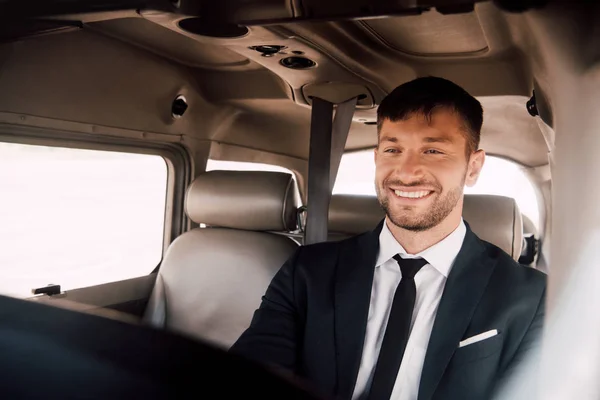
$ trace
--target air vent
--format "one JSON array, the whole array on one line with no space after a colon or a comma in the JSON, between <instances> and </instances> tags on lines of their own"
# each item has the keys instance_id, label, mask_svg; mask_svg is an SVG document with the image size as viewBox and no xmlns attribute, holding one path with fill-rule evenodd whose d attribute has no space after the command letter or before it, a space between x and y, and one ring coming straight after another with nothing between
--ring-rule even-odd
<instances>
[{"instance_id":1,"label":"air vent","mask_svg":"<svg viewBox=\"0 0 600 400\"><path fill-rule=\"evenodd\" d=\"M171 111L172 113L172 118L177 119L181 118L188 108L187 100L186 99L183 95L180 95L176 97L177 98L173 101Z\"/></svg>"},{"instance_id":2,"label":"air vent","mask_svg":"<svg viewBox=\"0 0 600 400\"><path fill-rule=\"evenodd\" d=\"M178 26L185 31L190 33L208 37L221 38L238 38L247 35L249 31L247 27L233 24L224 23L196 17L184 19L178 22Z\"/></svg>"},{"instance_id":3,"label":"air vent","mask_svg":"<svg viewBox=\"0 0 600 400\"><path fill-rule=\"evenodd\" d=\"M299 69L299 70L312 68L317 65L313 60L303 57L291 56L293 57L287 57L281 60L282 65L288 68L295 69Z\"/></svg>"}]
</instances>

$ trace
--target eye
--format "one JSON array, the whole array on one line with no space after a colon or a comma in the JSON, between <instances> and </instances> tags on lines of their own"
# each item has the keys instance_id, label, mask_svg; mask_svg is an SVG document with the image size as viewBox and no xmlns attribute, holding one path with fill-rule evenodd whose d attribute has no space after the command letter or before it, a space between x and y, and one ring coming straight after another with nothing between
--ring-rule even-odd
<instances>
[{"instance_id":1,"label":"eye","mask_svg":"<svg viewBox=\"0 0 600 400\"><path fill-rule=\"evenodd\" d=\"M399 152L398 149L394 148L388 148L384 150L384 153L397 153Z\"/></svg>"},{"instance_id":2,"label":"eye","mask_svg":"<svg viewBox=\"0 0 600 400\"><path fill-rule=\"evenodd\" d=\"M429 149L425 151L425 154L443 154L443 153L435 149Z\"/></svg>"}]
</instances>

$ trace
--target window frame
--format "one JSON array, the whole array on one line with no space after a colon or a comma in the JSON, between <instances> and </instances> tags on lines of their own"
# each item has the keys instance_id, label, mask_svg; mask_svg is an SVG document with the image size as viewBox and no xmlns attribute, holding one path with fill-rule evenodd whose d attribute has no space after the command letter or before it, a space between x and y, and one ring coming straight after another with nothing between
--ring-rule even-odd
<instances>
[{"instance_id":1,"label":"window frame","mask_svg":"<svg viewBox=\"0 0 600 400\"><path fill-rule=\"evenodd\" d=\"M167 169L167 179L165 191L165 204L163 228L163 244L160 261L148 271L149 275L157 272L164 258L164 255L172 241L188 229L189 221L184 211L184 202L186 189L190 183L192 172L192 164L190 154L184 146L174 143L89 134L84 132L74 132L35 127L4 124L0 124L0 142L16 144L88 150L107 151L135 154L157 155L164 159Z\"/></svg>"}]
</instances>

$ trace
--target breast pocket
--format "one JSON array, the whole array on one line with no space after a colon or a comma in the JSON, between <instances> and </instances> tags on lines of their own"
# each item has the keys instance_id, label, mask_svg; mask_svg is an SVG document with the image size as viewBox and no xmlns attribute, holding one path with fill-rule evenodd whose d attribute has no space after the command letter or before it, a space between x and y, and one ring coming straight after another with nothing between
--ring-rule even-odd
<instances>
[{"instance_id":1,"label":"breast pocket","mask_svg":"<svg viewBox=\"0 0 600 400\"><path fill-rule=\"evenodd\" d=\"M502 349L503 341L502 333L499 334L487 339L456 349L453 357L452 358L452 362L455 366L481 359L486 358L498 352Z\"/></svg>"}]
</instances>

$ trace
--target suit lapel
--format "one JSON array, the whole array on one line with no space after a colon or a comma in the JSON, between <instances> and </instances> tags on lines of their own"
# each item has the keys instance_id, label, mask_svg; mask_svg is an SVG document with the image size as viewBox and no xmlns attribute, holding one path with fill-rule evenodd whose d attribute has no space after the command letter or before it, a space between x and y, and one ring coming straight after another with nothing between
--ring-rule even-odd
<instances>
[{"instance_id":1,"label":"suit lapel","mask_svg":"<svg viewBox=\"0 0 600 400\"><path fill-rule=\"evenodd\" d=\"M353 392L360 364L369 309L374 270L379 248L379 237L384 221L382 221L375 230L347 241L341 247L336 268L335 291L335 331L337 366L338 375L336 391L341 398L350 398Z\"/></svg>"},{"instance_id":2,"label":"suit lapel","mask_svg":"<svg viewBox=\"0 0 600 400\"><path fill-rule=\"evenodd\" d=\"M480 299L484 292L495 266L495 260L485 256L485 246L467 226L467 232L463 244L448 278L438 309L428 346L423 368L418 399L423 400L431 399L453 355L469 324Z\"/></svg>"}]
</instances>

